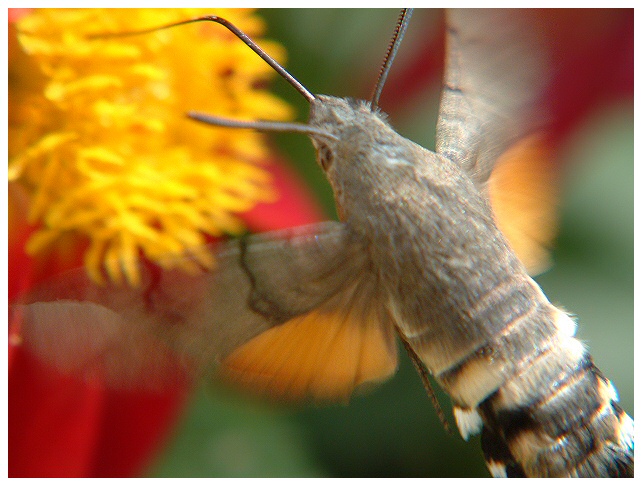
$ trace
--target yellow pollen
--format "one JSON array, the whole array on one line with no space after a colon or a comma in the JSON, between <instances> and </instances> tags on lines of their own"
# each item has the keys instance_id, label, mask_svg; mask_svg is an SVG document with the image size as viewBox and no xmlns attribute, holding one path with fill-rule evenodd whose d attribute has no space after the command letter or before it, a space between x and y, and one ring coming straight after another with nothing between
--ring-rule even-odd
<instances>
[{"instance_id":1,"label":"yellow pollen","mask_svg":"<svg viewBox=\"0 0 642 486\"><path fill-rule=\"evenodd\" d=\"M22 185L30 195L29 222L39 226L25 247L34 258L74 236L89 243L83 260L88 273L97 284L107 280L139 285L139 258L145 258L165 267L174 266L190 271L215 265L211 254L203 247L208 237L240 233L245 229L239 214L276 197L269 173L258 164L269 153L262 135L249 131L204 127L185 118L186 111L195 110L241 119L289 120L293 114L289 106L260 87L273 74L259 57L219 25L195 24L150 34L114 39L90 37L95 34L138 30L213 13L210 9L41 9L24 16L15 27L19 50L9 62L9 183ZM216 10L255 40L265 31L262 20L251 10ZM285 56L282 47L265 40L260 45L281 62Z\"/></svg>"}]
</instances>

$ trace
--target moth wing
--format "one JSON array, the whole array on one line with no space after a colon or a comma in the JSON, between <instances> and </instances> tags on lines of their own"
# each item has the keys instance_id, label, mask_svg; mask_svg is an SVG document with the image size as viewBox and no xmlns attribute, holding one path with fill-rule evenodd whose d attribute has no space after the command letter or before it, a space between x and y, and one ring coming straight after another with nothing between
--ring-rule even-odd
<instances>
[{"instance_id":1,"label":"moth wing","mask_svg":"<svg viewBox=\"0 0 642 486\"><path fill-rule=\"evenodd\" d=\"M278 400L299 400L307 398L317 401L345 401L357 387L384 380L394 373L397 367L397 355L393 324L379 297L376 279L373 275L365 275L353 281L345 288L313 311L296 317L259 335L227 356L222 362L221 373L223 377L252 391Z\"/></svg>"},{"instance_id":2,"label":"moth wing","mask_svg":"<svg viewBox=\"0 0 642 486\"><path fill-rule=\"evenodd\" d=\"M136 288L114 285L98 286L92 283L81 268L66 274L29 295L12 307L12 322L26 347L60 371L88 378L98 378L115 387L162 388L174 382L215 373L218 364L254 338L271 329L282 328L288 322L305 315L330 302L346 289L354 288L358 276L364 274L366 259L362 246L349 228L339 222L324 224L254 236L212 247L217 263L216 269L190 275L181 270L167 270L150 266L141 268L142 284ZM316 321L319 326L329 325L332 316L324 314ZM315 344L313 339L301 345L301 351L306 345L313 349ZM368 355L360 359L367 363Z\"/></svg>"},{"instance_id":3,"label":"moth wing","mask_svg":"<svg viewBox=\"0 0 642 486\"><path fill-rule=\"evenodd\" d=\"M550 251L558 229L559 182L560 172L551 153L552 149L541 132L524 137L503 153L490 175L487 185L487 192L495 217L497 225L508 240L511 246L531 275L536 275L548 269L551 265Z\"/></svg>"},{"instance_id":4,"label":"moth wing","mask_svg":"<svg viewBox=\"0 0 642 486\"><path fill-rule=\"evenodd\" d=\"M446 67L437 130L436 151L457 163L471 176L481 191L489 197L499 226L531 273L536 273L546 268L548 261L548 249L556 232L558 190L557 172L552 162L552 152L540 131L547 120L541 96L548 83L550 73L536 19L527 12L516 10L448 10L447 25Z\"/></svg>"},{"instance_id":5,"label":"moth wing","mask_svg":"<svg viewBox=\"0 0 642 486\"><path fill-rule=\"evenodd\" d=\"M521 138L542 126L545 116L538 102L547 83L548 70L537 30L533 28L528 12L499 9L454 9L447 12L446 63L437 129L436 151L457 163L480 184L485 183L500 155Z\"/></svg>"}]
</instances>

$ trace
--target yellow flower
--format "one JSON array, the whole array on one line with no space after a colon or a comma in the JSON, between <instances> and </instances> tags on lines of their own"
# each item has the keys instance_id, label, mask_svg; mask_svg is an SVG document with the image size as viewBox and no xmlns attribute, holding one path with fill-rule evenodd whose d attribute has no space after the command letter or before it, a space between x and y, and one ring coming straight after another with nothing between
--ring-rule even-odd
<instances>
[{"instance_id":1,"label":"yellow flower","mask_svg":"<svg viewBox=\"0 0 642 486\"><path fill-rule=\"evenodd\" d=\"M95 282L104 282L104 270L112 281L121 282L124 276L133 286L140 282L136 264L141 255L163 266L180 265L190 271L189 258L167 260L166 255L188 253L201 265L212 267L211 254L198 250L209 236L240 233L244 227L237 214L275 197L268 173L256 163L268 154L264 139L254 131L217 129L200 125L184 117L191 109L239 119L287 119L293 116L289 107L260 88L273 73L261 59L222 26L204 22L142 35L114 38L90 38L94 34L134 31L213 13L224 16L255 40L264 30L263 22L251 10L143 9L35 10L16 24L21 51L9 68L9 180L26 188L31 196L29 222L40 226L26 245L30 255L37 255L76 234L89 242L84 258L87 271ZM276 43L261 42L262 47L280 61L285 55Z\"/></svg>"}]
</instances>

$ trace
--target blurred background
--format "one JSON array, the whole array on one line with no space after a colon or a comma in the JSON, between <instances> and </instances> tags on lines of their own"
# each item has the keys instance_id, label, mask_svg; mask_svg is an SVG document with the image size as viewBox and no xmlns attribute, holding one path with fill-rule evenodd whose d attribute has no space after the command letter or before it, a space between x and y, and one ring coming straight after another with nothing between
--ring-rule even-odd
<instances>
[{"instance_id":1,"label":"blurred background","mask_svg":"<svg viewBox=\"0 0 642 486\"><path fill-rule=\"evenodd\" d=\"M633 416L633 87L596 82L597 77L617 78L617 68L632 80L632 14L625 11L594 11L590 14L555 11L553 20L572 26L558 42L571 45L575 57L569 93L573 95L592 83L596 85L589 95L571 101L562 95L556 102L578 113L560 146L560 171L563 177L560 232L554 251L554 267L537 278L550 300L579 317L578 337L586 342L598 366L617 386L622 406ZM226 477L305 476L487 476L477 437L467 442L444 431L413 367L402 352L400 370L394 378L363 396L355 396L348 405L321 407L276 406L243 397L227 389L198 388L163 452L147 472L152 476L222 476ZM288 51L287 69L314 93L368 98L398 14L397 10L304 10L266 10L261 13L268 23L267 37L279 41ZM438 104L443 35L442 12L420 11L415 14L380 104L391 115L391 122L401 134L426 147L433 148ZM287 134L273 137L275 146L300 175L331 219L334 215L332 193L315 161L313 148L305 136ZM297 108L300 121L307 118L306 103L286 82L276 81L273 90ZM626 42L630 26L630 55L618 47L617 41ZM450 418L450 401L442 394L439 399Z\"/></svg>"}]
</instances>

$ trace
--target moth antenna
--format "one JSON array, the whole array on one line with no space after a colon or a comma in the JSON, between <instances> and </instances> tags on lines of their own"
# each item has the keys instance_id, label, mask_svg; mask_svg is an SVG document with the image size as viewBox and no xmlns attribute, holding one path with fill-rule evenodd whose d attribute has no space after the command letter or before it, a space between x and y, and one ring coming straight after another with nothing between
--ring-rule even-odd
<instances>
[{"instance_id":1,"label":"moth antenna","mask_svg":"<svg viewBox=\"0 0 642 486\"><path fill-rule=\"evenodd\" d=\"M424 365L411 346L400 331L397 328L397 333L401 340L404 347L421 379L425 389L435 409L439 419L447 433L452 434L452 430L444 412L438 400L429 380L428 373Z\"/></svg>"},{"instance_id":2,"label":"moth antenna","mask_svg":"<svg viewBox=\"0 0 642 486\"><path fill-rule=\"evenodd\" d=\"M384 58L384 61L380 70L371 99L371 105L373 109L378 106L379 100L393 61L407 29L408 24L413 12L413 8L407 8L401 10L395 29Z\"/></svg>"},{"instance_id":3,"label":"moth antenna","mask_svg":"<svg viewBox=\"0 0 642 486\"><path fill-rule=\"evenodd\" d=\"M295 88L299 93L305 97L308 102L312 102L315 98L313 94L308 90L286 70L262 49L244 33L230 22L222 17L211 15L196 18L164 25L152 28L134 31L129 31L116 33L100 34L89 36L90 39L121 37L151 33L170 28L200 22L215 22L225 27L249 47L262 59L269 65L283 78Z\"/></svg>"},{"instance_id":4,"label":"moth antenna","mask_svg":"<svg viewBox=\"0 0 642 486\"><path fill-rule=\"evenodd\" d=\"M255 121L248 121L238 120L221 117L195 112L188 112L186 116L200 122L212 125L233 128L241 128L254 129L259 131L301 133L308 135L319 135L331 139L338 140L338 137L317 127L305 124L292 122L287 122L265 121L261 120Z\"/></svg>"}]
</instances>

